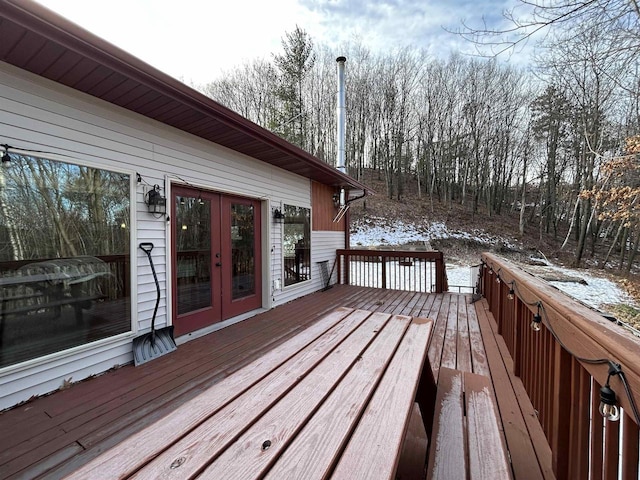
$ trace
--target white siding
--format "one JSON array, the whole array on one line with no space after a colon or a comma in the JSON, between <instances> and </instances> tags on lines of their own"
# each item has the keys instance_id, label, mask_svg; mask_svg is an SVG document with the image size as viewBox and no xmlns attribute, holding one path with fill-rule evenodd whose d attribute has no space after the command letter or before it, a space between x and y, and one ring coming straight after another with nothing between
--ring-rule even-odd
<instances>
[{"instance_id":1,"label":"white siding","mask_svg":"<svg viewBox=\"0 0 640 480\"><path fill-rule=\"evenodd\" d=\"M317 262L327 260L330 274L336 255L336 250L344 247L344 232L311 231L311 280L287 287L274 293L274 305L279 305L324 288L320 268ZM337 265L332 276L332 284L337 281ZM282 268L282 258L280 249L279 265L280 273Z\"/></svg>"},{"instance_id":2,"label":"white siding","mask_svg":"<svg viewBox=\"0 0 640 480\"><path fill-rule=\"evenodd\" d=\"M32 151L53 152L49 157L111 169L140 173L145 183L167 187L165 194L170 199L170 184L186 182L204 188L258 198L275 208L285 203L310 207L311 189L309 180L98 100L0 62L0 142L16 148ZM133 322L131 333L18 366L12 366L0 370L0 410L35 395L46 393L59 387L66 378L75 381L131 361L131 338L149 329L155 302L156 290L147 257L137 246L141 242L153 242L155 246L152 253L161 288L161 300L156 320L158 328L166 325L170 314L169 222L150 216L143 201L145 186L138 183L135 187L134 230L132 239L134 262L132 274ZM285 291L272 292L272 278L282 278L281 228L269 215L262 220L271 243L263 246L264 255L270 257L271 265L264 274L265 297L278 304L321 288L319 273L314 270L312 281ZM327 257L333 240L327 241L324 235L313 232L312 263Z\"/></svg>"}]
</instances>

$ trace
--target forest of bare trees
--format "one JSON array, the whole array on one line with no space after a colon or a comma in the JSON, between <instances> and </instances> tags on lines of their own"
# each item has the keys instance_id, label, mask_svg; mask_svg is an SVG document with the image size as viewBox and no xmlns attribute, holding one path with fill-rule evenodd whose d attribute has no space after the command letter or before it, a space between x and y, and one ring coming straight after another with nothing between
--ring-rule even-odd
<instances>
[{"instance_id":1,"label":"forest of bare trees","mask_svg":"<svg viewBox=\"0 0 640 480\"><path fill-rule=\"evenodd\" d=\"M379 54L356 42L336 51L318 44L300 27L282 37L282 52L274 52L272 61L258 60L239 66L201 89L211 97L333 165L336 157L335 124L336 56L347 56L347 133L346 156L349 174L359 179L366 168L374 170L385 181L387 197L401 200L409 180L432 205L458 203L476 214L520 214L520 234L550 235L562 241L575 240L575 262L578 266L585 255L603 243L609 248L608 260L615 260L620 269L630 270L640 246L640 215L634 214L640 199L636 136L640 134L640 72L638 68L640 10L632 8L635 1L601 0L573 4L583 7L569 11L545 9L540 2L521 1L537 8L528 27L550 29L527 68L513 66L501 59L453 55L443 59L428 55L421 49L406 47ZM480 47L486 38L501 32L472 32Z\"/></svg>"}]
</instances>

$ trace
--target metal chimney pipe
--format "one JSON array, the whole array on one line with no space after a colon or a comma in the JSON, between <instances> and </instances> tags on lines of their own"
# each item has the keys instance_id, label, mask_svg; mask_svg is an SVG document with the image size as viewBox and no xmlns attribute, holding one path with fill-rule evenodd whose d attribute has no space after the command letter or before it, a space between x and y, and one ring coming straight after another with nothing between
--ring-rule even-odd
<instances>
[{"instance_id":1,"label":"metal chimney pipe","mask_svg":"<svg viewBox=\"0 0 640 480\"><path fill-rule=\"evenodd\" d=\"M338 77L337 108L337 158L336 167L341 173L346 173L345 154L345 126L346 122L345 103L345 67L346 57L341 56L336 59L337 63Z\"/></svg>"}]
</instances>

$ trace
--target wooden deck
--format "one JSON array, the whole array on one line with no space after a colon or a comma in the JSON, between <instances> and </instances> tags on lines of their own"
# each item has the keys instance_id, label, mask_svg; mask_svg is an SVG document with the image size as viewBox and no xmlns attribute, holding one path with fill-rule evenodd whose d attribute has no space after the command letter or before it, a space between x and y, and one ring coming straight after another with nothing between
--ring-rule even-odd
<instances>
[{"instance_id":1,"label":"wooden deck","mask_svg":"<svg viewBox=\"0 0 640 480\"><path fill-rule=\"evenodd\" d=\"M65 390L30 402L0 415L0 478L61 478L135 432L159 419L206 388L280 344L330 311L340 306L431 318L436 320L428 357L436 381L441 366L491 376L515 479L553 478L550 450L535 413L520 381L512 372L512 361L484 300L471 304L469 295L416 293L338 285L330 290L313 294L214 333L179 346L177 351L136 368L127 366L72 386Z\"/></svg>"}]
</instances>

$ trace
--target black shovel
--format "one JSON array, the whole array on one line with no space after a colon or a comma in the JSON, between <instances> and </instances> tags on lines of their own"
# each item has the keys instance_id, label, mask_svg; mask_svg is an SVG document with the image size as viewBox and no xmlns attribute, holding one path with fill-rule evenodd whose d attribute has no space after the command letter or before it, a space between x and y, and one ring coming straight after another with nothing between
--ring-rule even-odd
<instances>
[{"instance_id":1,"label":"black shovel","mask_svg":"<svg viewBox=\"0 0 640 480\"><path fill-rule=\"evenodd\" d=\"M155 282L157 291L157 296L151 324L151 332L140 336L133 339L133 347L134 365L137 366L178 349L174 337L174 326L170 326L155 330L155 321L160 299L160 286L151 256L151 252L154 246L153 243L142 243L138 246L147 254Z\"/></svg>"}]
</instances>

